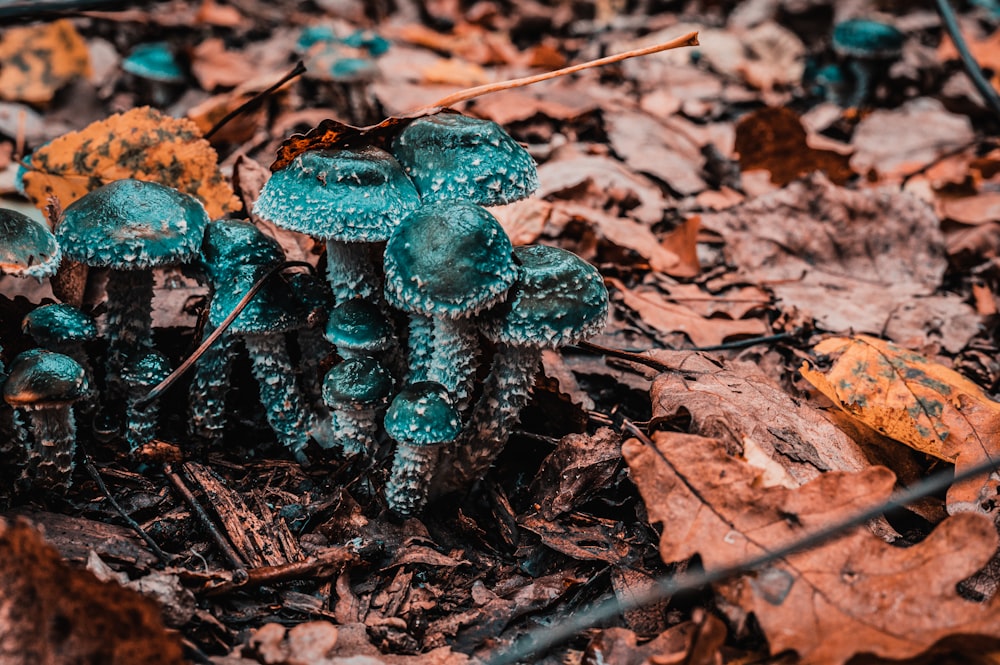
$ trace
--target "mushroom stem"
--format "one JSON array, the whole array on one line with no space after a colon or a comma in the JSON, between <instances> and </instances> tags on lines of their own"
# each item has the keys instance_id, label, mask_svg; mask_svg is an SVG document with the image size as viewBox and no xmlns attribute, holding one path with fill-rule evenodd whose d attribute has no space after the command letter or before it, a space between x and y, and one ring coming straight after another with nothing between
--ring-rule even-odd
<instances>
[{"instance_id":1,"label":"mushroom stem","mask_svg":"<svg viewBox=\"0 0 1000 665\"><path fill-rule=\"evenodd\" d=\"M868 61L852 60L847 64L853 79L853 89L847 99L845 100L848 108L860 108L867 100L871 92L871 87L873 79L871 65Z\"/></svg>"},{"instance_id":2,"label":"mushroom stem","mask_svg":"<svg viewBox=\"0 0 1000 665\"><path fill-rule=\"evenodd\" d=\"M244 339L252 364L252 371L258 383L261 402L265 406L266 416L280 443L288 449L299 463L306 464L308 460L304 452L308 442L311 427L303 399L295 379L296 373L284 343L284 336L280 334L266 335L245 335Z\"/></svg>"},{"instance_id":3,"label":"mushroom stem","mask_svg":"<svg viewBox=\"0 0 1000 665\"><path fill-rule=\"evenodd\" d=\"M157 423L160 409L158 400L154 400L142 408L136 408L136 404L146 395L130 393L126 401L126 408L125 439L129 446L129 452L133 453L143 446L149 443L156 437Z\"/></svg>"},{"instance_id":4,"label":"mushroom stem","mask_svg":"<svg viewBox=\"0 0 1000 665\"><path fill-rule=\"evenodd\" d=\"M478 359L478 338L472 325L465 319L446 319L438 317L433 319L433 339L426 379L440 383L454 396L457 407L461 413L467 403Z\"/></svg>"},{"instance_id":5,"label":"mushroom stem","mask_svg":"<svg viewBox=\"0 0 1000 665\"><path fill-rule=\"evenodd\" d=\"M223 437L226 424L226 395L230 386L230 379L235 339L233 335L224 332L204 353L197 361L195 373L192 379L189 395L189 423L188 430L190 434L210 444L220 442Z\"/></svg>"},{"instance_id":6,"label":"mushroom stem","mask_svg":"<svg viewBox=\"0 0 1000 665\"><path fill-rule=\"evenodd\" d=\"M434 323L432 318L424 314L412 312L409 319L408 350L408 363L409 369L406 383L412 383L427 381L432 355Z\"/></svg>"},{"instance_id":7,"label":"mushroom stem","mask_svg":"<svg viewBox=\"0 0 1000 665\"><path fill-rule=\"evenodd\" d=\"M76 432L75 421L71 406L67 404L26 410L32 425L33 443L28 449L28 458L24 473L31 485L47 489L67 487L70 481L76 442Z\"/></svg>"},{"instance_id":8,"label":"mushroom stem","mask_svg":"<svg viewBox=\"0 0 1000 665\"><path fill-rule=\"evenodd\" d=\"M370 455L374 450L376 446L374 435L378 428L378 416L382 408L370 406L358 406L344 405L337 408L330 409L331 429L338 435L336 440L347 456L359 454Z\"/></svg>"},{"instance_id":9,"label":"mushroom stem","mask_svg":"<svg viewBox=\"0 0 1000 665\"><path fill-rule=\"evenodd\" d=\"M106 288L107 296L106 333L108 343L106 369L107 373L106 380L112 400L122 395L121 373L127 362L129 356L139 351L152 349L151 334L151 304L153 297L153 276L151 270L111 270Z\"/></svg>"},{"instance_id":10,"label":"mushroom stem","mask_svg":"<svg viewBox=\"0 0 1000 665\"><path fill-rule=\"evenodd\" d=\"M375 271L368 254L368 247L366 243L353 243L329 239L326 244L328 281L332 290L335 306L355 297L361 297L376 302L381 301L381 282Z\"/></svg>"},{"instance_id":11,"label":"mushroom stem","mask_svg":"<svg viewBox=\"0 0 1000 665\"><path fill-rule=\"evenodd\" d=\"M456 443L448 448L452 463L440 471L444 475L434 485L435 495L464 487L483 475L504 448L512 429L518 421L522 410L529 401L542 351L538 347L507 345L500 346L494 356L490 372L484 381L483 391L474 408L468 424Z\"/></svg>"},{"instance_id":12,"label":"mushroom stem","mask_svg":"<svg viewBox=\"0 0 1000 665\"><path fill-rule=\"evenodd\" d=\"M401 442L397 445L390 477L385 489L385 495L389 508L400 515L408 516L419 512L427 501L429 484L439 455L440 445L415 447Z\"/></svg>"},{"instance_id":13,"label":"mushroom stem","mask_svg":"<svg viewBox=\"0 0 1000 665\"><path fill-rule=\"evenodd\" d=\"M324 338L322 328L318 326L300 328L297 332L297 338L301 356L299 365L302 379L302 386L304 395L313 408L324 413L326 409L322 399L322 384L323 380L322 363L333 350L333 346Z\"/></svg>"}]
</instances>

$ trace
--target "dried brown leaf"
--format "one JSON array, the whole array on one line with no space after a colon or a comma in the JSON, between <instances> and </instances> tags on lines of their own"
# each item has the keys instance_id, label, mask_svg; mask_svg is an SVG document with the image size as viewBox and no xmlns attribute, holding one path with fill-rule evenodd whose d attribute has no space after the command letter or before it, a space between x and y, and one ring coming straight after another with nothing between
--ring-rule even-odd
<instances>
[{"instance_id":1,"label":"dried brown leaf","mask_svg":"<svg viewBox=\"0 0 1000 665\"><path fill-rule=\"evenodd\" d=\"M87 45L67 18L51 22L22 27L5 28L0 39L0 98L33 103L48 103L60 88L76 78L86 78L92 73Z\"/></svg>"}]
</instances>

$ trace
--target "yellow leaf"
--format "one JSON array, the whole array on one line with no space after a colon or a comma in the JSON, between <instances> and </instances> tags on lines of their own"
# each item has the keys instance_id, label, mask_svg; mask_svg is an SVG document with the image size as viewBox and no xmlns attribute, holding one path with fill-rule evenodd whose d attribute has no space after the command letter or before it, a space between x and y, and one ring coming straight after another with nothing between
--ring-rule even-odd
<instances>
[{"instance_id":1,"label":"yellow leaf","mask_svg":"<svg viewBox=\"0 0 1000 665\"><path fill-rule=\"evenodd\" d=\"M64 135L38 148L32 155L23 179L26 194L37 207L43 208L53 196L63 208L88 192L106 183L125 178L131 178L163 184L194 196L202 202L213 219L241 208L241 203L217 167L217 154L192 121L167 116L150 107L140 107L91 124L82 130Z\"/></svg>"},{"instance_id":2,"label":"yellow leaf","mask_svg":"<svg viewBox=\"0 0 1000 665\"><path fill-rule=\"evenodd\" d=\"M51 23L6 29L0 38L0 98L35 103L45 103L51 100L58 89L75 78L91 76L91 66L87 46L69 20L61 19Z\"/></svg>"},{"instance_id":3,"label":"yellow leaf","mask_svg":"<svg viewBox=\"0 0 1000 665\"><path fill-rule=\"evenodd\" d=\"M992 457L1000 457L1000 404L989 399L979 386L956 372L917 353L873 337L859 336L852 338L830 338L815 346L815 354L835 357L833 364L825 373L804 365L800 370L805 378L843 410L875 430L921 452L956 464L956 472ZM949 491L948 502L951 512L959 502L967 509L976 505L987 490L981 478Z\"/></svg>"}]
</instances>

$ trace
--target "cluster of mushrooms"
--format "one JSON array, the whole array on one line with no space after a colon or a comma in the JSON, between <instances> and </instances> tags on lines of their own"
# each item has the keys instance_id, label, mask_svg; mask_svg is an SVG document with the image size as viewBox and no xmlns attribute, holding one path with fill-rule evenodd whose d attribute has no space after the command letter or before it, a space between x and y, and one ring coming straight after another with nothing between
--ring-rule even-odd
<instances>
[{"instance_id":1,"label":"cluster of mushrooms","mask_svg":"<svg viewBox=\"0 0 1000 665\"><path fill-rule=\"evenodd\" d=\"M231 319L224 331L196 361L189 391L189 435L201 443L219 442L224 434L231 363L241 341L249 357L266 417L279 442L302 464L310 439L345 456L374 455L383 444L396 446L385 494L387 505L401 516L419 512L430 494L465 487L484 473L502 449L530 395L542 350L577 343L603 329L609 297L599 272L573 253L546 245L515 247L488 208L525 198L538 187L535 165L529 154L494 122L447 111L414 119L385 146L308 150L271 175L254 207L254 214L276 225L326 242L327 279L279 270L285 259L279 244L248 220L211 220L197 199L156 183L123 179L97 188L65 208L52 235L45 226L11 210L0 211L0 272L42 278L54 274L61 256L108 271L101 390L82 343L99 335L92 318L65 303L41 306L26 317L23 328L40 346L15 357L0 383L8 409L0 410L0 445L21 457L22 483L54 489L68 485L75 446L74 412L123 407L123 438L133 452L156 437L157 403L144 399L173 369L151 340L152 269L179 264L195 268L209 288L208 334ZM333 350L338 360L324 375L320 369ZM292 334L300 353L292 355L286 345ZM259 291L232 317L255 284ZM21 424L21 411L32 421L29 429Z\"/></svg>"}]
</instances>

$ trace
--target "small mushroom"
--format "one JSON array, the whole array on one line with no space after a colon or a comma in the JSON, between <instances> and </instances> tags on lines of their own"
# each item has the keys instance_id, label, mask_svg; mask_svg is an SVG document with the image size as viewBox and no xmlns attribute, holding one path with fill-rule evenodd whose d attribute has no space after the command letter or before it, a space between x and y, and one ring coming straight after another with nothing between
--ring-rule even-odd
<instances>
[{"instance_id":1,"label":"small mushroom","mask_svg":"<svg viewBox=\"0 0 1000 665\"><path fill-rule=\"evenodd\" d=\"M437 489L462 487L482 475L501 451L531 393L543 349L574 344L599 332L605 325L609 305L607 289L598 271L573 253L557 248L539 245L514 248L514 255L519 265L519 275L511 290L508 300L486 314L480 321L483 335L499 345L484 385L465 432L454 448L454 465L445 472L452 476Z\"/></svg>"},{"instance_id":2,"label":"small mushroom","mask_svg":"<svg viewBox=\"0 0 1000 665\"><path fill-rule=\"evenodd\" d=\"M53 275L59 267L61 256L61 250L54 234L43 224L15 210L0 208L0 275L4 274L20 277L32 277L40 281Z\"/></svg>"},{"instance_id":3,"label":"small mushroom","mask_svg":"<svg viewBox=\"0 0 1000 665\"><path fill-rule=\"evenodd\" d=\"M129 447L129 453L133 454L141 447L151 442L156 436L159 411L159 402L154 400L142 408L137 408L137 404L144 398L149 391L161 382L170 374L171 370L168 360L161 353L154 351L147 351L135 359L123 372L123 379L128 389L126 398L125 439Z\"/></svg>"},{"instance_id":4,"label":"small mushroom","mask_svg":"<svg viewBox=\"0 0 1000 665\"><path fill-rule=\"evenodd\" d=\"M445 444L454 440L461 428L459 412L453 399L441 384L427 381L407 385L395 396L384 418L385 430L397 443L393 464L385 491L386 500L390 509L401 515L412 515L422 509L428 496L428 486L440 448Z\"/></svg>"},{"instance_id":5,"label":"small mushroom","mask_svg":"<svg viewBox=\"0 0 1000 665\"><path fill-rule=\"evenodd\" d=\"M12 364L8 378L3 387L3 396L7 403L26 412L32 424L33 443L28 447L26 476L32 485L48 489L65 488L69 484L76 442L76 427L71 405L87 393L88 384L84 369L69 356L39 349L33 349L20 354Z\"/></svg>"},{"instance_id":6,"label":"small mushroom","mask_svg":"<svg viewBox=\"0 0 1000 665\"><path fill-rule=\"evenodd\" d=\"M369 257L369 245L386 241L404 216L421 204L416 190L396 160L388 153L373 146L355 150L312 150L297 156L290 165L274 173L265 185L254 207L255 214L282 228L302 233L326 241L328 277L336 305L356 296L374 300L380 298L380 281Z\"/></svg>"},{"instance_id":7,"label":"small mushroom","mask_svg":"<svg viewBox=\"0 0 1000 665\"><path fill-rule=\"evenodd\" d=\"M359 356L344 361L330 369L325 376L323 387L323 398L330 409L332 430L336 433L337 440L346 455L369 454L374 450L379 413L390 395L393 383L391 374L375 358Z\"/></svg>"},{"instance_id":8,"label":"small mushroom","mask_svg":"<svg viewBox=\"0 0 1000 665\"><path fill-rule=\"evenodd\" d=\"M151 306L153 295L153 268L190 262L196 258L204 229L210 219L198 199L157 183L126 179L112 182L90 192L68 206L63 212L56 234L67 257L94 267L110 267L107 288L106 334L108 342L106 382L112 401L121 395L120 375L129 355L152 349L151 322Z\"/></svg>"},{"instance_id":9,"label":"small mushroom","mask_svg":"<svg viewBox=\"0 0 1000 665\"><path fill-rule=\"evenodd\" d=\"M316 426L297 384L296 371L286 348L284 334L307 326L314 315L309 303L303 302L285 279L277 275L270 278L230 325L227 334L242 338L251 360L251 369L257 381L266 416L280 443L286 447L300 463L307 463L304 450ZM211 224L205 236L204 254L213 291L209 311L209 323L212 328L218 327L262 275L276 264L267 262L265 246L272 244L277 257L282 256L276 241L265 236L250 223L230 220L220 220ZM241 254L240 249L218 241L224 228L241 225L242 232L257 238L248 245L247 254ZM248 263L240 262L249 255ZM228 247L228 254L219 252Z\"/></svg>"},{"instance_id":10,"label":"small mushroom","mask_svg":"<svg viewBox=\"0 0 1000 665\"><path fill-rule=\"evenodd\" d=\"M495 122L446 111L414 119L394 140L391 150L410 176L425 203L449 199L464 199L486 206L502 205L528 197L539 187L535 162L525 149L521 146Z\"/></svg>"},{"instance_id":11,"label":"small mushroom","mask_svg":"<svg viewBox=\"0 0 1000 665\"><path fill-rule=\"evenodd\" d=\"M476 330L470 321L473 316L503 300L517 273L513 259L511 242L496 218L485 209L471 202L454 200L427 204L410 214L393 233L386 246L384 256L387 302L410 315L409 350L410 382L427 380L440 382L462 404L468 396L477 361L478 341Z\"/></svg>"},{"instance_id":12,"label":"small mushroom","mask_svg":"<svg viewBox=\"0 0 1000 665\"><path fill-rule=\"evenodd\" d=\"M56 303L38 307L27 314L22 321L22 331L32 337L38 345L45 349L70 356L83 367L91 384L90 394L82 401L88 404L88 411L96 403L96 388L93 384L93 373L84 344L98 338L98 331L94 318L67 303Z\"/></svg>"},{"instance_id":13,"label":"small mushroom","mask_svg":"<svg viewBox=\"0 0 1000 665\"><path fill-rule=\"evenodd\" d=\"M846 59L849 70L854 79L854 91L846 99L847 107L857 108L863 105L871 94L874 81L887 66L902 55L905 36L900 30L889 24L868 19L850 19L839 23L833 28L832 45L834 52Z\"/></svg>"},{"instance_id":14,"label":"small mushroom","mask_svg":"<svg viewBox=\"0 0 1000 665\"><path fill-rule=\"evenodd\" d=\"M9 489L13 487L16 480L15 470L22 469L26 467L26 455L28 438L27 433L17 411L4 401L0 403L0 455L6 461L0 468L0 495L6 496ZM6 368L0 359L0 395L7 380Z\"/></svg>"},{"instance_id":15,"label":"small mushroom","mask_svg":"<svg viewBox=\"0 0 1000 665\"><path fill-rule=\"evenodd\" d=\"M183 87L185 75L169 45L164 42L138 44L128 56L122 60L121 65L123 70L142 83L135 88L144 89L145 95L152 104L159 107L167 106Z\"/></svg>"},{"instance_id":16,"label":"small mushroom","mask_svg":"<svg viewBox=\"0 0 1000 665\"><path fill-rule=\"evenodd\" d=\"M375 304L362 298L355 298L339 304L331 311L325 330L325 337L334 347L343 359L367 356L376 356L390 349L394 342L394 332L392 324L381 309Z\"/></svg>"}]
</instances>

